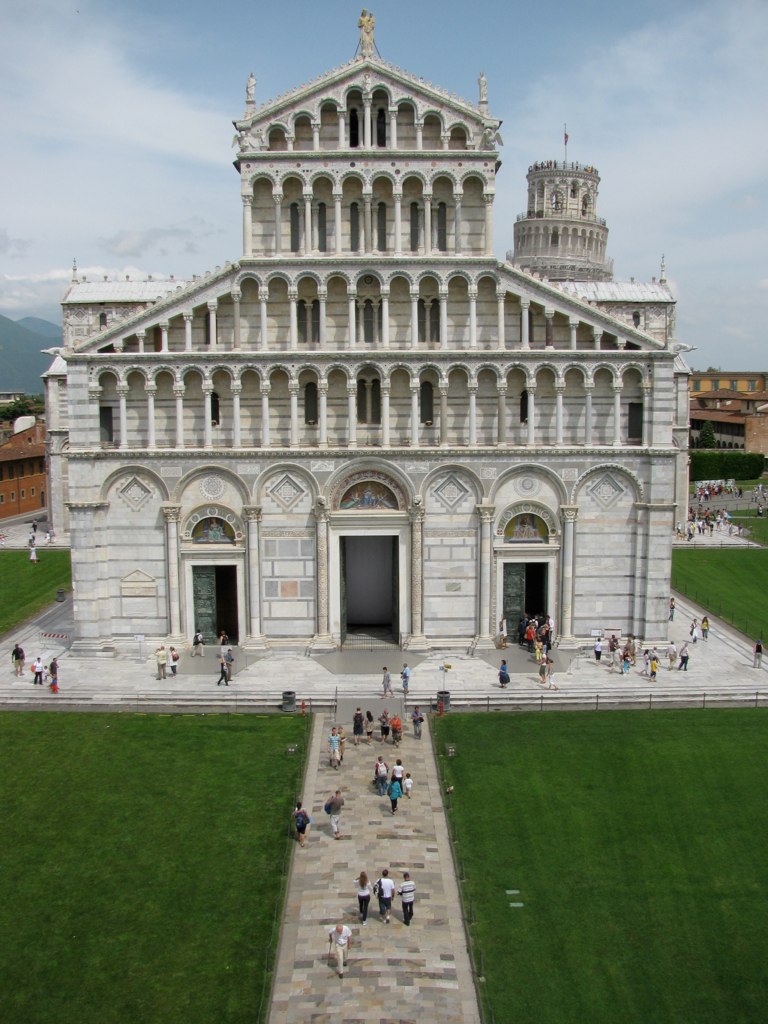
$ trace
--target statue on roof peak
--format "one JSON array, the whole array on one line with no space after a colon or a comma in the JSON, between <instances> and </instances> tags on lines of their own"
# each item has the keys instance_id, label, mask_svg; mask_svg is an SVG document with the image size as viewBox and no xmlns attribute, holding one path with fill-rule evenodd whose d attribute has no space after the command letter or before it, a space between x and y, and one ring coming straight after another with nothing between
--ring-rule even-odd
<instances>
[{"instance_id":1,"label":"statue on roof peak","mask_svg":"<svg viewBox=\"0 0 768 1024\"><path fill-rule=\"evenodd\" d=\"M363 9L358 22L358 26L360 30L360 36L359 47L362 58L372 57L374 53L374 37L375 19L372 12Z\"/></svg>"}]
</instances>

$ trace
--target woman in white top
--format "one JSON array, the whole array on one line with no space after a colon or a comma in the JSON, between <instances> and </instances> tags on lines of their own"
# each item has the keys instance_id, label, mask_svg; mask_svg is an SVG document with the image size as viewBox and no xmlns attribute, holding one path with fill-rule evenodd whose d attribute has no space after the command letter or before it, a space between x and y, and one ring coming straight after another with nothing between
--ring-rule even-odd
<instances>
[{"instance_id":1,"label":"woman in white top","mask_svg":"<svg viewBox=\"0 0 768 1024\"><path fill-rule=\"evenodd\" d=\"M362 871L356 880L357 888L357 896L358 900L361 924L365 926L367 923L368 910L371 897L371 884L365 871Z\"/></svg>"},{"instance_id":2,"label":"woman in white top","mask_svg":"<svg viewBox=\"0 0 768 1024\"><path fill-rule=\"evenodd\" d=\"M402 784L404 778L405 772L401 759L398 758L396 763L393 767L391 773L391 780L398 780Z\"/></svg>"}]
</instances>

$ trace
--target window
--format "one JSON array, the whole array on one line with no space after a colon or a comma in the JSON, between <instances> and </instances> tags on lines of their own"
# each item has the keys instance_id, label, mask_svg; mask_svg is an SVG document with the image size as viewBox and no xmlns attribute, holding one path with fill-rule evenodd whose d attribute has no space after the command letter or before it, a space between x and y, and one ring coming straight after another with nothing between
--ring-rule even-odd
<instances>
[{"instance_id":1,"label":"window","mask_svg":"<svg viewBox=\"0 0 768 1024\"><path fill-rule=\"evenodd\" d=\"M692 386L692 390L695 391L700 391L701 389L702 384L700 380L694 380Z\"/></svg>"},{"instance_id":2,"label":"window","mask_svg":"<svg viewBox=\"0 0 768 1024\"><path fill-rule=\"evenodd\" d=\"M45 467L44 460L40 459L38 463L38 471L39 473L43 473L45 471Z\"/></svg>"},{"instance_id":3,"label":"window","mask_svg":"<svg viewBox=\"0 0 768 1024\"><path fill-rule=\"evenodd\" d=\"M2 494L0 494L0 504L4 504L4 497L6 497Z\"/></svg>"},{"instance_id":4,"label":"window","mask_svg":"<svg viewBox=\"0 0 768 1024\"><path fill-rule=\"evenodd\" d=\"M360 234L359 211L359 206L357 202L353 202L350 206L350 250L356 253L360 247Z\"/></svg>"},{"instance_id":5,"label":"window","mask_svg":"<svg viewBox=\"0 0 768 1024\"><path fill-rule=\"evenodd\" d=\"M384 108L379 108L376 117L376 145L379 147L386 147L386 114Z\"/></svg>"},{"instance_id":6,"label":"window","mask_svg":"<svg viewBox=\"0 0 768 1024\"><path fill-rule=\"evenodd\" d=\"M641 314L639 310L635 310L632 315L633 325L637 328L639 328L641 323Z\"/></svg>"},{"instance_id":7,"label":"window","mask_svg":"<svg viewBox=\"0 0 768 1024\"><path fill-rule=\"evenodd\" d=\"M572 182L570 188L570 197L573 199L577 198L578 192L578 187L576 182Z\"/></svg>"},{"instance_id":8,"label":"window","mask_svg":"<svg viewBox=\"0 0 768 1024\"><path fill-rule=\"evenodd\" d=\"M385 202L380 202L377 207L377 247L380 252L386 252L387 244L387 211Z\"/></svg>"},{"instance_id":9,"label":"window","mask_svg":"<svg viewBox=\"0 0 768 1024\"><path fill-rule=\"evenodd\" d=\"M0 467L0 480L1 482L4 478L4 469L1 465Z\"/></svg>"},{"instance_id":10,"label":"window","mask_svg":"<svg viewBox=\"0 0 768 1024\"><path fill-rule=\"evenodd\" d=\"M523 424L527 423L528 419L528 392L526 388L521 393L519 407L519 421Z\"/></svg>"},{"instance_id":11,"label":"window","mask_svg":"<svg viewBox=\"0 0 768 1024\"><path fill-rule=\"evenodd\" d=\"M101 312L99 315L99 324L100 328L105 328L107 325L107 316L106 312Z\"/></svg>"},{"instance_id":12,"label":"window","mask_svg":"<svg viewBox=\"0 0 768 1024\"><path fill-rule=\"evenodd\" d=\"M357 109L353 106L349 112L349 138L350 148L358 148L360 143L359 132L359 119Z\"/></svg>"},{"instance_id":13,"label":"window","mask_svg":"<svg viewBox=\"0 0 768 1024\"><path fill-rule=\"evenodd\" d=\"M640 443L642 439L643 413L643 402L628 402L628 442Z\"/></svg>"},{"instance_id":14,"label":"window","mask_svg":"<svg viewBox=\"0 0 768 1024\"><path fill-rule=\"evenodd\" d=\"M299 251L300 245L300 213L298 203L295 202L290 204L290 251L295 253Z\"/></svg>"},{"instance_id":15,"label":"window","mask_svg":"<svg viewBox=\"0 0 768 1024\"><path fill-rule=\"evenodd\" d=\"M419 203L414 201L410 205L410 247L412 252L418 252L419 244Z\"/></svg>"},{"instance_id":16,"label":"window","mask_svg":"<svg viewBox=\"0 0 768 1024\"><path fill-rule=\"evenodd\" d=\"M36 491L35 487L31 487L30 490L30 496L33 497L35 496L35 491Z\"/></svg>"},{"instance_id":17,"label":"window","mask_svg":"<svg viewBox=\"0 0 768 1024\"><path fill-rule=\"evenodd\" d=\"M299 300L297 304L297 330L299 342L306 344L311 343L316 345L319 341L319 333L320 317L319 300Z\"/></svg>"},{"instance_id":18,"label":"window","mask_svg":"<svg viewBox=\"0 0 768 1024\"><path fill-rule=\"evenodd\" d=\"M218 394L215 391L211 393L210 401L211 409L211 422L213 426L220 426L220 402Z\"/></svg>"},{"instance_id":19,"label":"window","mask_svg":"<svg viewBox=\"0 0 768 1024\"><path fill-rule=\"evenodd\" d=\"M590 202L589 198L586 194L582 200L582 205L581 210L582 216L587 216L589 212Z\"/></svg>"},{"instance_id":20,"label":"window","mask_svg":"<svg viewBox=\"0 0 768 1024\"><path fill-rule=\"evenodd\" d=\"M550 243L552 247L559 247L559 231L556 227L555 229L553 229L551 234Z\"/></svg>"},{"instance_id":21,"label":"window","mask_svg":"<svg viewBox=\"0 0 768 1024\"><path fill-rule=\"evenodd\" d=\"M437 209L437 250L443 252L447 251L447 207L445 202L439 202Z\"/></svg>"},{"instance_id":22,"label":"window","mask_svg":"<svg viewBox=\"0 0 768 1024\"><path fill-rule=\"evenodd\" d=\"M730 385L731 389L734 390L739 390L738 380L731 380Z\"/></svg>"},{"instance_id":23,"label":"window","mask_svg":"<svg viewBox=\"0 0 768 1024\"><path fill-rule=\"evenodd\" d=\"M316 425L318 418L318 394L317 383L310 382L305 385L304 392L304 422L308 425Z\"/></svg>"},{"instance_id":24,"label":"window","mask_svg":"<svg viewBox=\"0 0 768 1024\"><path fill-rule=\"evenodd\" d=\"M379 425L381 421L381 397L380 382L378 378L371 380L360 378L357 382L357 422L362 424Z\"/></svg>"},{"instance_id":25,"label":"window","mask_svg":"<svg viewBox=\"0 0 768 1024\"><path fill-rule=\"evenodd\" d=\"M748 391L753 392L757 390L757 382L754 380L750 380L748 383Z\"/></svg>"},{"instance_id":26,"label":"window","mask_svg":"<svg viewBox=\"0 0 768 1024\"><path fill-rule=\"evenodd\" d=\"M428 381L422 381L420 387L420 422L428 426L432 425L434 417L434 394L433 385Z\"/></svg>"},{"instance_id":27,"label":"window","mask_svg":"<svg viewBox=\"0 0 768 1024\"><path fill-rule=\"evenodd\" d=\"M14 467L11 463L8 468L8 478L13 480L14 476Z\"/></svg>"},{"instance_id":28,"label":"window","mask_svg":"<svg viewBox=\"0 0 768 1024\"><path fill-rule=\"evenodd\" d=\"M20 494L21 499L23 499L26 497L26 493L25 489L21 489Z\"/></svg>"},{"instance_id":29,"label":"window","mask_svg":"<svg viewBox=\"0 0 768 1024\"><path fill-rule=\"evenodd\" d=\"M317 203L317 225L318 235L317 244L319 252L327 252L327 208L324 202Z\"/></svg>"},{"instance_id":30,"label":"window","mask_svg":"<svg viewBox=\"0 0 768 1024\"><path fill-rule=\"evenodd\" d=\"M99 412L100 426L100 439L101 443L113 443L115 439L114 437L113 410L111 406L100 406Z\"/></svg>"},{"instance_id":31,"label":"window","mask_svg":"<svg viewBox=\"0 0 768 1024\"><path fill-rule=\"evenodd\" d=\"M561 191L555 191L552 195L551 200L553 209L556 213L563 209L563 197Z\"/></svg>"},{"instance_id":32,"label":"window","mask_svg":"<svg viewBox=\"0 0 768 1024\"><path fill-rule=\"evenodd\" d=\"M369 344L373 344L374 340L374 318L375 312L373 302L369 299L364 301L363 310L363 342Z\"/></svg>"}]
</instances>

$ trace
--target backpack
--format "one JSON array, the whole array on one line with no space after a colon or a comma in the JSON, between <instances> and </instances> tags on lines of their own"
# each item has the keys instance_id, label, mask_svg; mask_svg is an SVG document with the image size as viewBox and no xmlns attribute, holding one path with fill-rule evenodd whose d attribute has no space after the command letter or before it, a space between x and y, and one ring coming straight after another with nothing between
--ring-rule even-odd
<instances>
[{"instance_id":1,"label":"backpack","mask_svg":"<svg viewBox=\"0 0 768 1024\"><path fill-rule=\"evenodd\" d=\"M330 801L327 801L324 806L324 810L326 814L331 814L332 806Z\"/></svg>"},{"instance_id":2,"label":"backpack","mask_svg":"<svg viewBox=\"0 0 768 1024\"><path fill-rule=\"evenodd\" d=\"M306 814L301 810L295 817L295 822L297 829L303 828L307 824L307 820Z\"/></svg>"},{"instance_id":3,"label":"backpack","mask_svg":"<svg viewBox=\"0 0 768 1024\"><path fill-rule=\"evenodd\" d=\"M383 778L387 776L388 772L388 768L385 762L377 762L376 767L376 775Z\"/></svg>"},{"instance_id":4,"label":"backpack","mask_svg":"<svg viewBox=\"0 0 768 1024\"><path fill-rule=\"evenodd\" d=\"M380 880L379 880L374 883L373 890L373 894L375 897L379 897L381 889Z\"/></svg>"}]
</instances>

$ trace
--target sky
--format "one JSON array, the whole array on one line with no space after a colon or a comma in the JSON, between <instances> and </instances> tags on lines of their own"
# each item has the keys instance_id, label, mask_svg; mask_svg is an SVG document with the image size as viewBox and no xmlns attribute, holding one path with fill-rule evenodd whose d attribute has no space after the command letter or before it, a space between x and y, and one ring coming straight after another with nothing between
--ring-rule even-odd
<instances>
[{"instance_id":1,"label":"sky","mask_svg":"<svg viewBox=\"0 0 768 1024\"><path fill-rule=\"evenodd\" d=\"M568 159L596 166L602 178L597 209L610 228L608 249L617 279L658 277L662 253L678 303L677 340L691 346L690 366L763 370L768 310L768 56L768 4L763 0L656 0L624 5L611 0L461 3L425 3L420 0L374 0L376 46L384 59L476 103L480 70L487 76L490 114L503 120L494 233L499 258L512 248L514 218L526 208L526 168L536 160L563 159L563 125L569 126ZM258 0L108 0L0 0L3 30L0 34L0 313L15 320L30 315L60 322L60 304L76 258L80 275L191 277L238 258L242 247L239 179L232 165L233 120L242 116L246 78L255 73L257 105L352 59L358 42L359 0L295 0L290 6Z\"/></svg>"}]
</instances>

